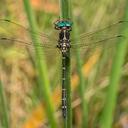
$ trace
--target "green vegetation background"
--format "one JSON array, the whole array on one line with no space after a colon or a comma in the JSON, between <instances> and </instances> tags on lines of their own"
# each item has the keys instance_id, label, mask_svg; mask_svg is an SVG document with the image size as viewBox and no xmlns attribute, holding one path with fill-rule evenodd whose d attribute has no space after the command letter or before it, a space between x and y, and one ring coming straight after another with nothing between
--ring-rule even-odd
<instances>
[{"instance_id":1,"label":"green vegetation background","mask_svg":"<svg viewBox=\"0 0 128 128\"><path fill-rule=\"evenodd\" d=\"M58 56L50 57L53 53L44 55L43 52L50 52L37 48L38 44L41 40L32 34L32 42L34 42L35 54L33 54L33 50L24 50L25 46L18 47L13 43L8 46L0 44L0 77L1 81L0 86L0 127L5 128L22 128L24 123L28 121L32 111L37 106L43 101L45 102L46 112L47 117L45 124L40 123L39 126L50 127L54 128L58 127L62 127L63 122L62 118L55 117L55 109L58 110L58 108L55 108L54 103L51 98L57 85L61 85L61 58ZM80 78L79 86L72 94L72 100L75 101L80 97L83 104L73 108L72 123L73 127L80 128L95 128L100 126L102 128L125 128L124 125L128 126L127 118L128 118L127 110L128 106L127 97L128 74L127 51L127 39L123 40L119 40L116 42L122 42L115 45L115 47L109 50L107 49L103 51L99 60L94 66L89 75L87 75L85 80L81 72L82 67L87 61L90 56L91 55L86 53L85 56L81 56L80 50L78 49L77 53L73 55L71 63L72 67L71 74L77 71ZM52 35L57 36L57 34L54 30L53 26L53 22L59 18L60 12L64 5L62 3L61 10L59 6L59 1L55 0L31 0L29 4L29 0L19 1L8 0L6 1L0 1L0 19L3 18L10 19L23 25L30 27L32 31L41 31L48 33L48 35ZM120 20L127 20L128 11L126 6L127 4L127 0L97 0L99 1L91 0L80 0L82 1L72 0L74 1L69 1L72 18L74 22L74 32L72 36L77 36L77 34L90 31L101 28L106 25L114 23ZM12 25L7 24L4 31L1 21L0 28L0 37L7 35L10 36L10 32L8 35L8 29L11 33L11 36L24 39L26 38L26 34L22 29L21 31ZM127 36L127 24L122 24L120 31ZM86 93L88 93L87 98L83 98ZM47 118L50 123L47 124ZM30 124L28 127L32 128ZM121 76L121 80L119 81L120 76ZM37 118L41 116L40 114ZM110 33L114 33L114 31Z\"/></svg>"}]
</instances>

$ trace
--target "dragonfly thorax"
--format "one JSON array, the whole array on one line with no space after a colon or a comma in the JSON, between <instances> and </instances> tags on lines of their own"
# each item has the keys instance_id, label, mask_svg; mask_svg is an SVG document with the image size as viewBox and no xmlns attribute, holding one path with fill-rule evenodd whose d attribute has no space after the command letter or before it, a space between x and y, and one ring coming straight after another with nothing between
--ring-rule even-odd
<instances>
[{"instance_id":1,"label":"dragonfly thorax","mask_svg":"<svg viewBox=\"0 0 128 128\"><path fill-rule=\"evenodd\" d=\"M59 34L59 38L57 46L57 48L59 48L62 53L63 54L67 53L69 49L70 47L71 49L70 40L70 31L66 30L61 30Z\"/></svg>"}]
</instances>

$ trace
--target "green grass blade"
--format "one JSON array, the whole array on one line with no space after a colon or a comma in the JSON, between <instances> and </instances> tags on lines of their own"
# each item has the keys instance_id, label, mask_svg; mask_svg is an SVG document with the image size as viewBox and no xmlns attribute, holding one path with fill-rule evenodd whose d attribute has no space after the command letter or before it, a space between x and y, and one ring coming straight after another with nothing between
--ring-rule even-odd
<instances>
[{"instance_id":1,"label":"green grass blade","mask_svg":"<svg viewBox=\"0 0 128 128\"><path fill-rule=\"evenodd\" d=\"M68 57L66 57L66 83L65 87L66 85L67 95L67 116L64 122L65 128L71 128L72 126L72 115L71 100L71 90L70 77L71 73L70 75L70 64L71 66L70 61L70 52L69 50ZM70 17L70 12L71 8L70 7L70 2L72 1L68 0L60 0L60 18L65 19L71 18Z\"/></svg>"},{"instance_id":2,"label":"green grass blade","mask_svg":"<svg viewBox=\"0 0 128 128\"><path fill-rule=\"evenodd\" d=\"M85 80L82 73L82 60L80 56L80 50L78 47L75 51L76 59L77 60L76 63L77 70L79 78L79 92L81 100L81 104L82 114L82 126L80 127L85 128L87 128L88 119L87 115L88 117L88 111L87 107L88 109L87 102L86 102L84 97L85 93ZM76 37L77 36L79 32L78 33L79 29L78 31L78 27L74 22L73 27L73 37ZM76 41L77 43L77 40Z\"/></svg>"},{"instance_id":3,"label":"green grass blade","mask_svg":"<svg viewBox=\"0 0 128 128\"><path fill-rule=\"evenodd\" d=\"M82 64L80 56L79 49L76 51L77 66L77 70L79 77L79 92L81 100L81 104L82 114L82 128L88 128L88 108L87 103L84 97L85 93L85 82L84 78L82 74L82 69L81 71L82 67Z\"/></svg>"},{"instance_id":4,"label":"green grass blade","mask_svg":"<svg viewBox=\"0 0 128 128\"><path fill-rule=\"evenodd\" d=\"M66 19L71 18L71 1L69 0L60 0L60 17Z\"/></svg>"},{"instance_id":5,"label":"green grass blade","mask_svg":"<svg viewBox=\"0 0 128 128\"><path fill-rule=\"evenodd\" d=\"M51 98L51 94L49 81L47 76L48 76L46 65L44 57L41 53L43 52L42 49L37 48L39 47L36 47L39 43L40 45L40 40L35 36L31 34L31 37L33 41L35 48L36 58L36 63L38 74L40 84L42 88L42 92L44 99L44 100L46 104L46 113L48 117L49 122L51 126L51 128L56 128L57 126L57 125L54 114L54 109L53 104ZM28 19L29 25L32 31L34 31L38 30L36 22L34 16L34 12L33 12L31 7L30 2L29 0L25 0L23 1L24 3L25 11Z\"/></svg>"},{"instance_id":6,"label":"green grass blade","mask_svg":"<svg viewBox=\"0 0 128 128\"><path fill-rule=\"evenodd\" d=\"M121 42L117 43L117 48L116 52L117 50L115 57L113 61L112 71L111 72L110 81L107 92L106 100L105 105L101 118L100 123L100 127L103 128L112 128L113 116L114 112L113 114L116 104L116 100L118 95L119 83L119 82L121 75L122 68L121 68L123 64L126 51L127 43L128 40L127 39L125 40L121 40ZM125 20L128 20L128 0L125 5L126 5L125 16ZM128 26L122 26L122 30L125 35L127 36L128 30Z\"/></svg>"},{"instance_id":7,"label":"green grass blade","mask_svg":"<svg viewBox=\"0 0 128 128\"><path fill-rule=\"evenodd\" d=\"M0 80L0 106L1 104L0 109L0 113L2 114L1 118L2 116L2 120L1 124L3 127L4 128L9 128L9 118L8 111L6 98L4 93L3 86L2 82Z\"/></svg>"},{"instance_id":8,"label":"green grass blade","mask_svg":"<svg viewBox=\"0 0 128 128\"><path fill-rule=\"evenodd\" d=\"M79 86L78 90L79 88L79 93L81 101L81 102L82 118L81 116L82 120L82 122L81 127L83 128L87 128L88 126L88 106L84 96L85 96L85 86L86 82L84 81L86 81L83 76L82 71L82 61L80 53L80 49L78 47L75 51L76 55L75 53L76 58L77 62L76 60L76 65L79 78ZM73 35L72 33L73 38L77 36L79 34L79 30L77 24L75 23L73 23ZM72 16L72 18L74 22L75 18L75 17ZM77 40L74 40L76 41L72 43L76 43L75 42L77 43ZM72 11L71 10L71 15L72 15Z\"/></svg>"}]
</instances>

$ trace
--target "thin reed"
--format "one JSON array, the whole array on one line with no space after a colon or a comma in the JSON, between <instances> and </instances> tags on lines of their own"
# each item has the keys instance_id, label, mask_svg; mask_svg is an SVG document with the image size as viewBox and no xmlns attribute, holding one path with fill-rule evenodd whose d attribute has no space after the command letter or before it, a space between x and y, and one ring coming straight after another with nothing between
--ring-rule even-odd
<instances>
[{"instance_id":1,"label":"thin reed","mask_svg":"<svg viewBox=\"0 0 128 128\"><path fill-rule=\"evenodd\" d=\"M39 54L44 52L41 50L43 49L39 49L37 46L41 43L40 42L39 38L38 38L32 34L30 32L31 36L32 40L33 40L33 44L35 47L36 66L38 73L38 78L40 85L42 89L42 95L46 105L46 114L47 114L50 125L51 128L56 128L57 126L57 125L54 113L54 108L53 103L51 97L50 82L49 84L47 69L45 61L43 54ZM24 2L25 11L28 19L29 25L32 31L34 32L38 30L38 28L35 20L34 13L30 4L30 2L31 1L27 0L22 1Z\"/></svg>"},{"instance_id":2,"label":"thin reed","mask_svg":"<svg viewBox=\"0 0 128 128\"><path fill-rule=\"evenodd\" d=\"M67 99L67 116L65 120L64 118L64 128L71 128L72 126L72 112L71 101L72 103L71 96L71 84L70 79L71 75L70 71L71 69L70 65L71 67L70 58L70 51L69 49L68 54L66 58L66 81L65 85L66 84L65 86L67 91L67 97L66 95ZM64 19L68 19L71 18L71 14L70 13L71 9L70 5L71 1L69 0L60 0L60 18Z\"/></svg>"},{"instance_id":3,"label":"thin reed","mask_svg":"<svg viewBox=\"0 0 128 128\"><path fill-rule=\"evenodd\" d=\"M118 44L117 42L116 54L113 60L113 63L111 72L109 80L110 80L107 91L104 108L103 111L100 122L101 127L104 128L112 128L113 121L113 117L116 104L117 104L117 100L119 87L120 84L119 84L122 72L122 67L124 62L125 54L126 56L127 45L128 39L125 37L127 37L128 29L127 30L128 26L127 24L124 24L124 27L122 24L122 28L121 26L120 31L122 31L123 36L124 34L125 39L121 40L120 39ZM126 2L124 17L124 21L128 21L128 5L127 7L128 1Z\"/></svg>"}]
</instances>

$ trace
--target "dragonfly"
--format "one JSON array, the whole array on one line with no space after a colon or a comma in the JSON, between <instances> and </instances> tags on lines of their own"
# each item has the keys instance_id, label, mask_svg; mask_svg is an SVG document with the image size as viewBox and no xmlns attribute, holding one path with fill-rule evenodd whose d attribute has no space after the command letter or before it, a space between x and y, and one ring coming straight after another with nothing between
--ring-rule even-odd
<instances>
[{"instance_id":1,"label":"dragonfly","mask_svg":"<svg viewBox=\"0 0 128 128\"><path fill-rule=\"evenodd\" d=\"M33 32L32 30L25 27L20 24L14 22L10 20L4 19L0 19L0 24L4 23L5 25L5 29L6 29L8 24L9 25L16 26L13 28L21 28L23 33L26 32L33 34L35 36L36 36L42 40L41 44L37 44L39 45L36 47L43 48L50 50L57 51L59 50L62 56L62 114L64 118L66 118L67 110L67 91L65 85L66 87L66 57L68 57L68 54L70 50L71 52L79 48L83 50L88 49L92 49L96 47L102 47L105 45L110 46L117 42L117 40L124 37L123 35L119 33L119 29L122 25L123 24L128 22L126 21L119 21L114 23L95 31L81 34L73 38L71 38L71 32L73 28L73 23L71 20L67 19L60 19L54 22L54 26L55 30L58 30L58 35L56 38L52 38L52 36L50 36L44 33L37 32ZM22 38L12 38L7 35L8 36L3 36L4 34L0 37L0 44L4 43L8 44L10 42L15 42L19 44L20 45L27 45L30 47L32 47L32 42L27 40L27 41Z\"/></svg>"}]
</instances>

